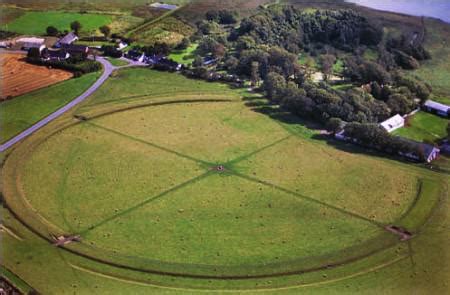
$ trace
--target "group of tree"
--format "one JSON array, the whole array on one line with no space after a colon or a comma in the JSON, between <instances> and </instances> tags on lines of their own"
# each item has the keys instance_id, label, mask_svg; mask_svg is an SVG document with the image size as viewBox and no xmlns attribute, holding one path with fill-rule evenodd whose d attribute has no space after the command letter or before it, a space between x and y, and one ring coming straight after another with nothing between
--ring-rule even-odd
<instances>
[{"instance_id":1,"label":"group of tree","mask_svg":"<svg viewBox=\"0 0 450 295\"><path fill-rule=\"evenodd\" d=\"M318 10L312 13L301 10L291 6L284 6L270 9L256 15L243 19L240 26L232 32L230 36L231 40L235 41L244 36L248 36L254 39L256 43L280 46L293 53L298 53L301 49L306 47L312 43L318 43L331 45L342 50L351 51L361 45L373 46L379 44L382 39L383 31L381 27L352 10Z\"/></svg>"},{"instance_id":2,"label":"group of tree","mask_svg":"<svg viewBox=\"0 0 450 295\"><path fill-rule=\"evenodd\" d=\"M221 24L233 24L237 22L238 16L237 12L226 10L211 10L206 13L206 19L211 22L215 22Z\"/></svg>"}]
</instances>

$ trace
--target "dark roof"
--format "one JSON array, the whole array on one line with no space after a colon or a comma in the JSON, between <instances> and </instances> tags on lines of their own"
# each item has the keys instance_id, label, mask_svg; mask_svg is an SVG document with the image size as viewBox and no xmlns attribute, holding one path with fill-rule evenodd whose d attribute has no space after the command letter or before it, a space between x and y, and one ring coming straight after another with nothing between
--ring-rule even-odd
<instances>
[{"instance_id":1,"label":"dark roof","mask_svg":"<svg viewBox=\"0 0 450 295\"><path fill-rule=\"evenodd\" d=\"M66 44L68 45L62 44L61 48L65 49L66 50L70 53L70 52L79 53L84 53L88 52L89 47L82 45Z\"/></svg>"},{"instance_id":2,"label":"dark roof","mask_svg":"<svg viewBox=\"0 0 450 295\"><path fill-rule=\"evenodd\" d=\"M66 58L67 52L68 51L61 49L63 50L50 50L47 52L48 56L48 57L53 58Z\"/></svg>"},{"instance_id":3,"label":"dark roof","mask_svg":"<svg viewBox=\"0 0 450 295\"><path fill-rule=\"evenodd\" d=\"M74 42L78 37L72 32L70 32L58 41L60 45L69 44L70 44Z\"/></svg>"}]
</instances>

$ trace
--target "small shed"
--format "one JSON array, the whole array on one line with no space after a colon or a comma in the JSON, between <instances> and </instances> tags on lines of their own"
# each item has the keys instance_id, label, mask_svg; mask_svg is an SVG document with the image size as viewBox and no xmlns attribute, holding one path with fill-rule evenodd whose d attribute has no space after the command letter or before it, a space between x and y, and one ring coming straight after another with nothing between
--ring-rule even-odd
<instances>
[{"instance_id":1,"label":"small shed","mask_svg":"<svg viewBox=\"0 0 450 295\"><path fill-rule=\"evenodd\" d=\"M396 130L397 129L404 127L405 123L405 119L400 115L398 114L394 116L379 124L386 130L386 131L390 133Z\"/></svg>"}]
</instances>

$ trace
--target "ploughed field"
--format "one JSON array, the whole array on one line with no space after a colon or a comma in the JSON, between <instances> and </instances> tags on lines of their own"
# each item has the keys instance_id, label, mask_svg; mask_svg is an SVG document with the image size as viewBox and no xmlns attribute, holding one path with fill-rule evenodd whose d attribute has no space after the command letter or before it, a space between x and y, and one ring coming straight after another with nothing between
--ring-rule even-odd
<instances>
[{"instance_id":1,"label":"ploughed field","mask_svg":"<svg viewBox=\"0 0 450 295\"><path fill-rule=\"evenodd\" d=\"M384 229L385 225L393 224L404 227L414 233L422 226L443 191L440 181L429 172L378 158L334 148L314 139L307 133L255 110L238 97L234 91L217 84L188 80L178 75L154 72L144 69L125 69L114 75L77 113L77 118L68 118L29 138L9 156L4 168L4 195L10 207L26 224L45 237L52 235L81 235L81 241L66 246L75 254L112 268L106 275L132 281L144 273L163 274L157 279L161 285L199 287L209 285L208 279L230 279L221 287L253 288L255 281L243 283L241 279L279 278L289 274L310 273L369 259L358 271L365 271L384 263L409 256L401 246L398 237ZM273 282L274 286L299 285L304 279L288 277ZM107 268L90 265L92 272L101 274ZM118 96L114 87L128 89L129 93ZM169 85L176 85L177 91L170 94ZM319 276L312 281L327 281L326 277ZM134 270L136 274L122 273L123 269ZM370 260L372 256L381 254L381 258Z\"/></svg>"},{"instance_id":2,"label":"ploughed field","mask_svg":"<svg viewBox=\"0 0 450 295\"><path fill-rule=\"evenodd\" d=\"M1 70L0 75L1 91L0 100L4 100L8 98L18 96L32 91L38 89L46 87L64 80L70 79L73 75L67 71L56 69L50 69L46 67L29 64L24 60L25 56L21 54L2 53L0 56L0 66Z\"/></svg>"}]
</instances>

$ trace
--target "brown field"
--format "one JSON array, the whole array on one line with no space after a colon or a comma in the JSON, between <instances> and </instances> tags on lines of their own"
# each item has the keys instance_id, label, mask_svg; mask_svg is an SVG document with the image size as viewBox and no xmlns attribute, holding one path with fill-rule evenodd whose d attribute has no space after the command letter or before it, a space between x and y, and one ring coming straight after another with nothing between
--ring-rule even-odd
<instances>
[{"instance_id":1,"label":"brown field","mask_svg":"<svg viewBox=\"0 0 450 295\"><path fill-rule=\"evenodd\" d=\"M2 54L0 56L0 90L1 88L0 96L0 100L4 100L30 92L34 90L46 87L61 81L69 79L73 76L72 73L63 70L55 69L50 69L46 67L29 64L24 61L24 55L20 54Z\"/></svg>"}]
</instances>

